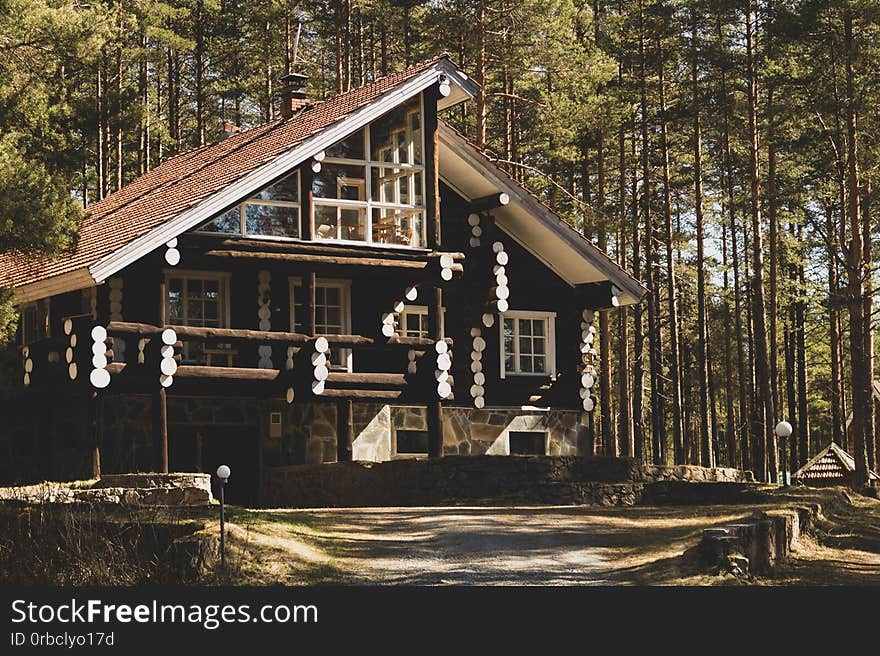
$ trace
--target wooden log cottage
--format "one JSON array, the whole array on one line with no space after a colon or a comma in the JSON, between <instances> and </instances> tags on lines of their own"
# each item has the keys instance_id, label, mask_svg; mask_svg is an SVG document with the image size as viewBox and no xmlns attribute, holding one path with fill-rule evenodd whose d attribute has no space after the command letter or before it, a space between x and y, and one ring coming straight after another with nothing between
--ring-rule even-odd
<instances>
[{"instance_id":1,"label":"wooden log cottage","mask_svg":"<svg viewBox=\"0 0 880 656\"><path fill-rule=\"evenodd\" d=\"M52 260L10 254L0 255L0 284L13 288L20 313L21 382L28 388L3 429L15 435L14 451L29 451L45 477L82 476L107 471L211 471L221 460L233 467L240 489L254 495L265 468L304 463L442 456L446 454L579 454L587 450L585 426L594 407L595 310L637 303L646 289L481 153L437 114L474 97L478 85L444 56L321 102L308 101L303 75L285 76L280 118L172 158L87 209L74 251Z\"/></svg>"}]
</instances>

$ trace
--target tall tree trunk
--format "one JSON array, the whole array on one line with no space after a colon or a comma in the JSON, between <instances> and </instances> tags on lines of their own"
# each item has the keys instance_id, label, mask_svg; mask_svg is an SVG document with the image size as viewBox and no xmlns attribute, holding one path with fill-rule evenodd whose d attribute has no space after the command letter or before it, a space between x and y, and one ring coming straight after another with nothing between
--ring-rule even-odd
<instances>
[{"instance_id":1,"label":"tall tree trunk","mask_svg":"<svg viewBox=\"0 0 880 656\"><path fill-rule=\"evenodd\" d=\"M805 265L802 257L797 267L797 296L795 320L796 355L798 383L798 405L797 410L798 422L798 447L799 465L803 466L811 456L811 450L810 427L808 409L808 393L806 367L806 288ZM804 244L803 225L800 225L798 235L798 243Z\"/></svg>"},{"instance_id":2,"label":"tall tree trunk","mask_svg":"<svg viewBox=\"0 0 880 656\"><path fill-rule=\"evenodd\" d=\"M614 442L613 410L612 405L611 353L613 346L611 336L611 328L609 311L599 311L599 385L601 422L600 426L603 443ZM600 213L600 225L597 237L597 245L603 252L607 252L608 246L608 237L605 212L605 152L603 136L600 132L597 136L597 199L596 204Z\"/></svg>"},{"instance_id":3,"label":"tall tree trunk","mask_svg":"<svg viewBox=\"0 0 880 656\"><path fill-rule=\"evenodd\" d=\"M864 200L861 207L862 215L863 258L864 282L865 291L863 295L864 303L863 315L865 320L864 333L868 390L869 413L867 422L869 425L866 431L865 442L867 461L867 466L871 471L875 466L874 458L875 454L876 404L873 397L874 365L873 296L875 292L873 263L872 232L870 204L870 178L866 177L864 183Z\"/></svg>"},{"instance_id":4,"label":"tall tree trunk","mask_svg":"<svg viewBox=\"0 0 880 656\"><path fill-rule=\"evenodd\" d=\"M722 153L726 187L721 192L726 195L731 239L731 256L733 272L734 320L736 336L737 391L739 418L739 430L733 428L739 436L740 465L745 471L752 468L750 437L749 398L750 394L746 372L746 362L743 344L744 332L739 256L740 250L737 238L737 228L735 186L730 139L731 107L732 100L728 91L725 61L723 57L720 69L720 91L723 105L722 126ZM719 14L716 18L716 28L719 46L723 53L727 52L721 19Z\"/></svg>"},{"instance_id":5,"label":"tall tree trunk","mask_svg":"<svg viewBox=\"0 0 880 656\"><path fill-rule=\"evenodd\" d=\"M646 462L643 400L644 390L644 337L642 304L636 304L633 308L633 356L631 401L632 405L632 433L633 455L638 462ZM632 221L631 225L632 247L632 273L636 279L641 279L641 233L639 219L639 205L638 171L636 156L635 118L633 116L633 137L631 141L631 156L633 164L631 178L632 192Z\"/></svg>"},{"instance_id":6,"label":"tall tree trunk","mask_svg":"<svg viewBox=\"0 0 880 656\"><path fill-rule=\"evenodd\" d=\"M632 437L632 425L630 411L628 314L625 309L617 312L618 320L617 350L618 383L617 387L618 405L617 438L616 443L605 442L606 455L615 456L633 456ZM618 223L617 254L618 264L625 269L627 265L626 200L627 168L627 158L625 138L625 125L622 119L619 129L618 138L619 172L618 191ZM622 64L619 68L619 79L622 84Z\"/></svg>"},{"instance_id":7,"label":"tall tree trunk","mask_svg":"<svg viewBox=\"0 0 880 656\"><path fill-rule=\"evenodd\" d=\"M664 222L666 253L666 268L667 300L669 320L670 349L669 356L670 396L672 414L673 451L675 464L685 464L682 409L682 385L679 364L680 356L678 324L679 320L674 253L674 237L672 221L672 212L670 170L665 82L665 61L660 36L657 38L659 99L660 105L659 111L661 144L663 190Z\"/></svg>"},{"instance_id":8,"label":"tall tree trunk","mask_svg":"<svg viewBox=\"0 0 880 656\"><path fill-rule=\"evenodd\" d=\"M780 408L778 362L778 288L779 228L777 214L777 163L775 141L775 118L774 89L772 83L768 82L766 91L767 99L766 105L767 119L767 192L763 203L767 210L767 219L769 226L769 341L768 350L772 404L772 408ZM774 22L772 17L774 10L772 1L767 3L768 24L765 29L766 56L768 60L772 60ZM768 460L771 471L776 471L774 464L775 449L771 449L768 455ZM774 421L780 417L773 416Z\"/></svg>"},{"instance_id":9,"label":"tall tree trunk","mask_svg":"<svg viewBox=\"0 0 880 656\"><path fill-rule=\"evenodd\" d=\"M660 349L662 333L659 317L659 297L656 279L655 252L655 238L651 205L650 154L651 145L649 139L647 106L646 33L643 8L641 0L639 4L640 104L641 155L642 184L641 188L642 212L644 227L645 261L645 281L648 288L647 302L648 316L648 333L651 385L651 418L652 454L654 463L665 464L666 460L665 417L665 406L663 390L663 376Z\"/></svg>"},{"instance_id":10,"label":"tall tree trunk","mask_svg":"<svg viewBox=\"0 0 880 656\"><path fill-rule=\"evenodd\" d=\"M123 28L121 2L117 10L117 31L116 64L116 94L113 126L115 134L115 162L116 166L115 183L115 189L120 189L123 184L123 169L124 165L123 154L122 102L124 73L123 64Z\"/></svg>"},{"instance_id":11,"label":"tall tree trunk","mask_svg":"<svg viewBox=\"0 0 880 656\"><path fill-rule=\"evenodd\" d=\"M150 120L149 89L149 65L147 57L148 41L146 35L141 35L142 58L139 67L139 95L143 113L140 126L138 160L138 170L139 176L150 170Z\"/></svg>"},{"instance_id":12,"label":"tall tree trunk","mask_svg":"<svg viewBox=\"0 0 880 656\"><path fill-rule=\"evenodd\" d=\"M707 323L707 299L705 263L702 163L702 143L697 41L698 25L696 7L691 7L691 47L692 65L691 76L692 90L694 173L694 208L696 224L697 258L697 357L699 396L700 464L707 467L713 467L715 462L709 408L708 338Z\"/></svg>"},{"instance_id":13,"label":"tall tree trunk","mask_svg":"<svg viewBox=\"0 0 880 656\"><path fill-rule=\"evenodd\" d=\"M486 93L485 89L486 79L486 45L485 41L486 31L486 0L479 0L477 8L476 23L476 68L475 72L476 80L479 85L476 96L476 144L481 149L485 148L487 139L486 126Z\"/></svg>"},{"instance_id":14,"label":"tall tree trunk","mask_svg":"<svg viewBox=\"0 0 880 656\"><path fill-rule=\"evenodd\" d=\"M860 205L859 176L857 160L857 121L856 116L853 65L854 52L852 11L848 6L844 11L844 40L846 87L847 175L848 216L850 235L850 242L847 255L848 297L850 324L850 347L853 403L852 414L853 453L856 469L856 480L860 485L868 482L867 453L868 434L873 432L871 422L871 388L870 373L867 366L869 359L866 351L863 287L862 282L864 274L864 239Z\"/></svg>"},{"instance_id":15,"label":"tall tree trunk","mask_svg":"<svg viewBox=\"0 0 880 656\"><path fill-rule=\"evenodd\" d=\"M100 201L105 197L107 187L105 161L105 117L104 108L105 100L103 84L102 63L99 59L97 64L96 79L96 150L97 196Z\"/></svg>"},{"instance_id":16,"label":"tall tree trunk","mask_svg":"<svg viewBox=\"0 0 880 656\"><path fill-rule=\"evenodd\" d=\"M839 252L836 236L837 232L834 223L833 205L830 201L826 206L826 244L828 267L828 295L829 341L831 364L831 405L832 441L842 447L846 449L843 430L845 418L843 414L841 386L842 375L841 356L841 342L839 322L839 291L837 259Z\"/></svg>"},{"instance_id":17,"label":"tall tree trunk","mask_svg":"<svg viewBox=\"0 0 880 656\"><path fill-rule=\"evenodd\" d=\"M751 210L753 262L752 302L753 306L755 376L758 389L760 412L756 414L754 437L758 446L760 480L776 482L775 458L767 456L775 452L775 435L772 431L775 414L771 386L766 323L766 305L764 291L763 272L764 268L761 209L759 146L757 115L757 73L754 59L755 45L753 3L749 0L746 22L746 39L748 78L748 106L750 141Z\"/></svg>"}]
</instances>

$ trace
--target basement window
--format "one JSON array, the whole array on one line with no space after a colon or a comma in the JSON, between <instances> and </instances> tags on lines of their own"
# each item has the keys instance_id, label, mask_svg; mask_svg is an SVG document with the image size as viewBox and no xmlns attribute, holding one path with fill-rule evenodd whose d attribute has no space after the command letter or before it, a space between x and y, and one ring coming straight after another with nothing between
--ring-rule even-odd
<instances>
[{"instance_id":1,"label":"basement window","mask_svg":"<svg viewBox=\"0 0 880 656\"><path fill-rule=\"evenodd\" d=\"M427 431L413 430L396 430L395 449L395 455L402 457L407 457L428 456L428 435Z\"/></svg>"},{"instance_id":2,"label":"basement window","mask_svg":"<svg viewBox=\"0 0 880 656\"><path fill-rule=\"evenodd\" d=\"M510 455L518 455L533 456L546 455L546 442L547 434L543 431L509 431L509 451Z\"/></svg>"}]
</instances>

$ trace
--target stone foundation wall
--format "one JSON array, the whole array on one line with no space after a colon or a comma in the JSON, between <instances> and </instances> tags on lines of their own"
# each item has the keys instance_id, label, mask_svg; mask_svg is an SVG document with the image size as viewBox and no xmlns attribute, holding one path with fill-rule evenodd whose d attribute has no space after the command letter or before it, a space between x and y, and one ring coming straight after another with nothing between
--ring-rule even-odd
<instances>
[{"instance_id":1,"label":"stone foundation wall","mask_svg":"<svg viewBox=\"0 0 880 656\"><path fill-rule=\"evenodd\" d=\"M451 456L430 460L395 460L380 463L358 462L272 468L265 471L261 496L263 507L416 506L463 503L632 505L670 496L698 505L719 492L732 499L752 486L744 480L751 477L740 473L740 481L726 480L735 477L728 471L723 472L691 466L678 472L678 479L658 480L656 471L647 473L632 459L565 456L483 456Z\"/></svg>"},{"instance_id":2,"label":"stone foundation wall","mask_svg":"<svg viewBox=\"0 0 880 656\"><path fill-rule=\"evenodd\" d=\"M133 506L205 506L212 502L211 479L210 474L190 473L177 473L163 474L151 473L147 474L128 474L108 475L89 485L72 486L58 483L48 483L19 487L0 488L0 502L35 504L78 503L119 504Z\"/></svg>"}]
</instances>

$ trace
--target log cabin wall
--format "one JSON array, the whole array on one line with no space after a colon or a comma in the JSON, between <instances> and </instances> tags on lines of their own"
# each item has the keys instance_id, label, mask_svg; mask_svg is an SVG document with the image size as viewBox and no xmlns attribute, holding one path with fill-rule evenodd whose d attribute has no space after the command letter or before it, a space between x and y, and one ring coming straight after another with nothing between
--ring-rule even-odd
<instances>
[{"instance_id":1,"label":"log cabin wall","mask_svg":"<svg viewBox=\"0 0 880 656\"><path fill-rule=\"evenodd\" d=\"M488 221L479 249L472 246L466 201L449 187L440 183L441 241L437 250L466 253L464 276L443 285L444 331L453 341L454 401L443 401L442 454L510 454L510 431L545 432L547 455L586 454L585 418L578 398L580 313L574 289L525 248ZM166 273L211 272L228 275L228 328L261 330L260 303L268 304L268 330L295 332L291 320L291 283L314 272L320 278L350 282L350 333L377 338L383 316L423 272L403 268L373 267L218 255L217 250L239 254L257 248L266 252L290 251L284 242L263 242L190 233L179 238L181 261L172 268L165 260L164 247L134 263L95 291L94 322L105 326L111 319L155 325L160 324L160 287ZM262 467L329 462L337 460L338 404L315 397L299 397L292 405L284 402L282 390L255 383L221 384L179 379L168 392L169 459L172 468L207 470L218 444L234 445L239 463L257 481ZM500 240L510 258L507 267L510 310L554 312L556 377L501 375L501 326L497 314L492 328L481 325L494 280L491 274L475 278L469 267L488 252ZM90 473L85 448L92 438L70 440L70 434L86 423L83 401L91 391L85 383L73 388L63 379L55 386L29 390L30 425L17 429L17 439L30 443L29 464L17 472L31 471L35 477L80 478ZM105 473L155 469L150 431L150 394L112 386L104 392L98 429ZM397 453L397 433L427 431L430 389L422 402L398 404L360 401L353 403L354 459L385 460L409 455ZM407 371L407 350L386 351L354 348L354 372L399 373ZM472 329L479 327L487 345L482 355L486 408L475 408L470 392L474 379L471 364ZM81 291L52 297L51 334L62 335L63 317L82 314ZM237 346L234 367L256 367L264 359L256 342ZM362 257L410 258L404 251L363 246ZM283 369L287 357L285 344L274 344L269 357L272 368ZM425 286L411 305L426 306L433 289ZM269 413L281 413L281 431L268 429ZM333 242L312 242L323 249L334 249Z\"/></svg>"}]
</instances>

